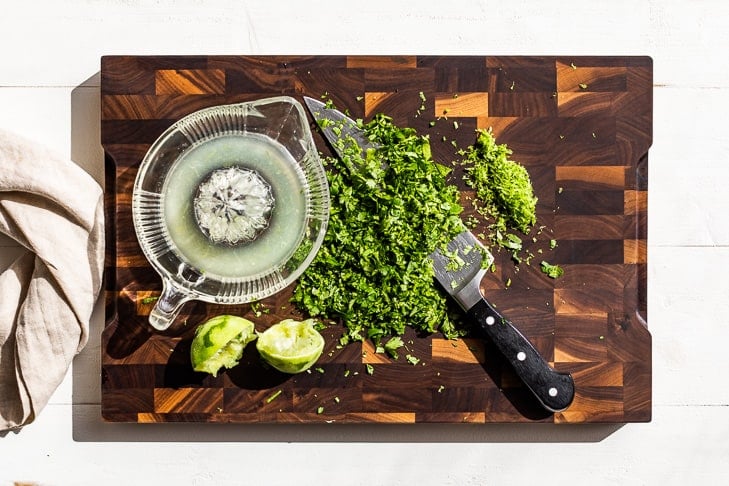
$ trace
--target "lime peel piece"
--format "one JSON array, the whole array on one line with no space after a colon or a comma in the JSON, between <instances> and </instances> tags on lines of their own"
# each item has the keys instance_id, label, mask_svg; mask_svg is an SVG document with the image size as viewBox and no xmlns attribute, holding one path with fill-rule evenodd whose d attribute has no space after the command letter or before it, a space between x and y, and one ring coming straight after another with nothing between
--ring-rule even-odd
<instances>
[{"instance_id":1,"label":"lime peel piece","mask_svg":"<svg viewBox=\"0 0 729 486\"><path fill-rule=\"evenodd\" d=\"M241 358L246 345L257 338L253 322L238 316L228 315L220 315L210 319L196 328L190 351L192 364L195 371L208 373L216 377L221 368L229 369L237 365Z\"/></svg>"},{"instance_id":2,"label":"lime peel piece","mask_svg":"<svg viewBox=\"0 0 729 486\"><path fill-rule=\"evenodd\" d=\"M315 364L321 355L325 344L324 339L316 329L314 319L309 319L302 321L298 321L291 319L286 319L270 327L259 335L256 346L262 359L274 368L284 373L295 374L305 371Z\"/></svg>"}]
</instances>

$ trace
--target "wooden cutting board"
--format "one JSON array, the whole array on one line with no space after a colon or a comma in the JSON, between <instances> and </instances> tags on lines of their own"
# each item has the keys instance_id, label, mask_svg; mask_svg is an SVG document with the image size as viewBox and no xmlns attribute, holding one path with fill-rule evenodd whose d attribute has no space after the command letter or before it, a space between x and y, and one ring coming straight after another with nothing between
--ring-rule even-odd
<instances>
[{"instance_id":1,"label":"wooden cutting board","mask_svg":"<svg viewBox=\"0 0 729 486\"><path fill-rule=\"evenodd\" d=\"M106 266L107 318L102 341L102 415L106 421L145 422L191 421L212 422L477 422L643 422L651 419L651 337L647 329L646 295L647 233L647 155L652 137L652 60L646 57L334 56L255 57L249 56L142 57L110 56L101 62L101 139L106 155L106 199L108 238ZM132 225L131 196L136 170L152 142L177 119L204 107L278 95L330 97L338 107L366 120L379 111L430 136L434 158L447 164L457 159L456 150L474 143L474 129L492 127L498 142L509 144L514 158L528 168L538 197L538 219L559 243L554 250L531 246L537 264L515 266L505 252L496 254L497 271L486 276L481 286L488 299L507 315L557 369L573 373L577 397L566 411L554 414L542 412L492 347L473 338L450 342L439 336L404 336L410 353L421 360L417 366L375 354L368 342L337 347L341 329L335 326L323 332L328 343L317 370L294 376L282 375L263 366L251 345L239 366L214 377L191 371L188 354L195 326L214 314L235 313L255 321L259 330L285 317L302 317L288 301L292 288L254 305L224 306L190 302L183 310L182 320L165 333L152 332L146 319L162 284L140 250ZM555 281L538 269L541 257L565 268L565 275ZM324 154L331 154L321 134L315 133L316 144ZM422 92L427 110L420 110Z\"/></svg>"}]
</instances>

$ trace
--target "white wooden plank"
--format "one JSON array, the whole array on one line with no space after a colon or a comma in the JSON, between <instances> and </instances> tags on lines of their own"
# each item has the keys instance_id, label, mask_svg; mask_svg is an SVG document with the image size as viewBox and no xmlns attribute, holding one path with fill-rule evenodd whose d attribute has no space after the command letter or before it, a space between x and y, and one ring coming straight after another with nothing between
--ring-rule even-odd
<instances>
[{"instance_id":1,"label":"white wooden plank","mask_svg":"<svg viewBox=\"0 0 729 486\"><path fill-rule=\"evenodd\" d=\"M347 2L323 1L302 3L289 1L245 2L227 0L201 5L196 0L146 2L75 0L61 3L47 0L32 2L16 2L0 20L0 42L10 69L0 71L0 85L21 86L53 85L76 86L99 69L99 57L108 54L343 53L344 45L347 53L522 54L650 54L656 59L656 83L683 86L728 86L729 60L718 55L709 62L699 62L716 45L726 45L727 37L723 22L729 8L724 1L682 2L678 0L663 2L619 0L608 4L571 0L560 3L560 8L541 2L518 0L496 6L476 0L462 1L457 8L444 9L441 3L432 1L398 5L386 0L366 1L354 11ZM373 35L371 26L378 26L377 35Z\"/></svg>"},{"instance_id":2,"label":"white wooden plank","mask_svg":"<svg viewBox=\"0 0 729 486\"><path fill-rule=\"evenodd\" d=\"M195 0L131 1L74 0L60 3L52 0L43 0L32 2L14 1L11 14L0 16L0 44L6 64L14 68L0 70L0 86L77 86L100 69L100 56L112 54L143 54L147 53L170 54L237 53L246 50L246 23L244 5L234 0L224 0L203 4Z\"/></svg>"},{"instance_id":3,"label":"white wooden plank","mask_svg":"<svg viewBox=\"0 0 729 486\"><path fill-rule=\"evenodd\" d=\"M0 127L42 145L75 162L93 176L98 183L103 184L104 175L103 164L103 152L100 142L100 114L99 86L65 87L35 87L0 88Z\"/></svg>"},{"instance_id":4,"label":"white wooden plank","mask_svg":"<svg viewBox=\"0 0 729 486\"><path fill-rule=\"evenodd\" d=\"M729 387L724 386L723 374L729 367L729 354L725 351L729 338L729 281L723 273L729 268L729 248L666 247L649 249L648 293L649 297L648 324L652 336L653 352L653 404L729 406Z\"/></svg>"},{"instance_id":5,"label":"white wooden plank","mask_svg":"<svg viewBox=\"0 0 729 486\"><path fill-rule=\"evenodd\" d=\"M291 484L396 485L429 484L467 486L490 484L527 485L546 478L565 484L583 484L588 477L590 485L647 485L722 484L727 475L726 457L729 453L729 407L657 407L652 424L629 424L616 430L602 427L482 426L418 426L406 428L381 426L272 427L171 424L163 425L97 424L92 436L70 441L72 411L69 405L50 406L35 426L0 440L3 468L0 486L17 481L31 481L43 484L189 484L229 485L263 483L274 486ZM79 406L73 413L75 421L94 421L99 414L99 406ZM585 434L580 442L581 429L605 429L598 435Z\"/></svg>"}]
</instances>

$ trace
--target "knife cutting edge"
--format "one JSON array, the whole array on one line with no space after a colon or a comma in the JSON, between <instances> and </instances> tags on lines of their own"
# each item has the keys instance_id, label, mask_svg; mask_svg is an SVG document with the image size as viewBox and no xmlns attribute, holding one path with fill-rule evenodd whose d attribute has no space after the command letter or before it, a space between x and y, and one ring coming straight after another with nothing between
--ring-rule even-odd
<instances>
[{"instance_id":1,"label":"knife cutting edge","mask_svg":"<svg viewBox=\"0 0 729 486\"><path fill-rule=\"evenodd\" d=\"M481 280L494 258L472 233L465 230L448 243L446 248L436 249L430 256L432 261L436 279L443 288L464 310L468 319L495 345L544 408L552 412L562 411L572 403L575 391L573 378L570 374L555 371L520 331L497 311L484 297L480 289ZM364 153L378 147L366 135L356 122L340 111L329 107L324 102L304 96L305 104L317 122L324 136L341 158L347 144L357 144Z\"/></svg>"}]
</instances>

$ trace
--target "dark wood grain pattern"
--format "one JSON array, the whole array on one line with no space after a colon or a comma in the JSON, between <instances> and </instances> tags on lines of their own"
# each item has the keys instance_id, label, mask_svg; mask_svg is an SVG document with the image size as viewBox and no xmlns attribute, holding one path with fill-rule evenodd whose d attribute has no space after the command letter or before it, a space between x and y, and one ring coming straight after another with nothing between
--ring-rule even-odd
<instances>
[{"instance_id":1,"label":"dark wood grain pattern","mask_svg":"<svg viewBox=\"0 0 729 486\"><path fill-rule=\"evenodd\" d=\"M551 422L556 423L649 421L651 417L651 338L647 328L646 296L647 262L647 153L652 139L652 61L645 57L319 56L315 57L181 56L145 57L115 56L101 59L101 141L106 153L107 261L107 316L102 349L102 415L108 421L153 422L180 421L235 422L394 422ZM328 344L316 371L288 377L264 367L252 346L247 349L240 365L215 377L191 371L188 352L195 326L214 314L236 313L254 320L260 330L285 317L302 317L288 301L292 287L256 305L221 306L190 302L184 309L180 322L164 333L152 332L147 322L151 298L160 294L160 281L141 253L131 222L131 193L138 165L152 142L177 119L206 106L246 101L280 94L319 97L325 94L354 117L368 118L381 111L431 137L434 157L447 164L458 159L456 149L473 143L475 129L492 127L499 143L508 143L516 160L527 166L539 198L538 215L559 244L544 257L566 269L563 279L550 280L535 266L516 269L505 252L496 255L497 269L481 282L486 296L510 318L556 368L574 374L577 395L572 406L560 414L543 413L490 344L472 338L455 341L406 334L409 352L421 360L417 366L376 353L369 342L337 346L341 330L333 326L324 332ZM331 153L318 132L315 139L322 153ZM420 112L420 91L426 96L426 112ZM461 178L456 166L454 184Z\"/></svg>"}]
</instances>

